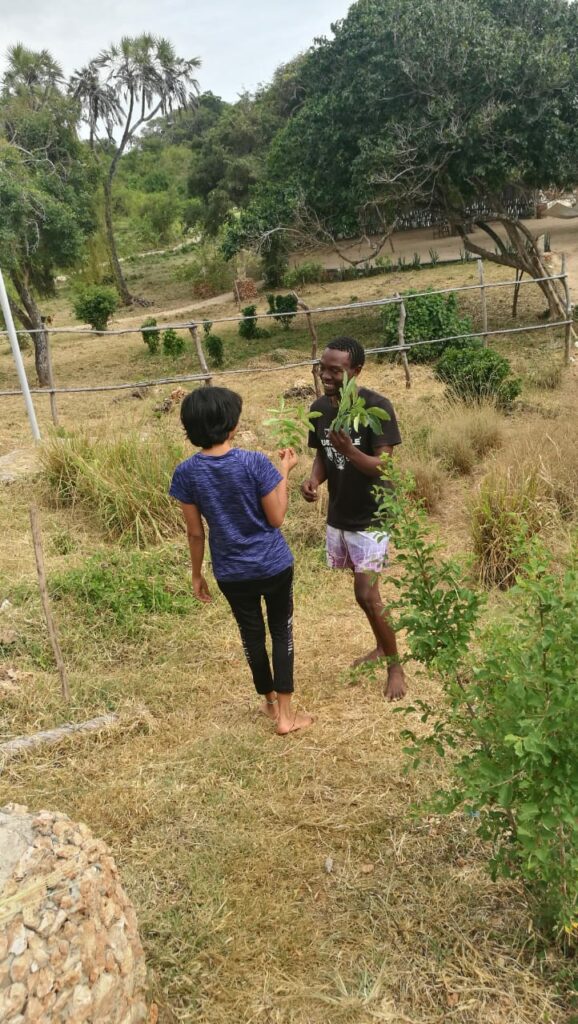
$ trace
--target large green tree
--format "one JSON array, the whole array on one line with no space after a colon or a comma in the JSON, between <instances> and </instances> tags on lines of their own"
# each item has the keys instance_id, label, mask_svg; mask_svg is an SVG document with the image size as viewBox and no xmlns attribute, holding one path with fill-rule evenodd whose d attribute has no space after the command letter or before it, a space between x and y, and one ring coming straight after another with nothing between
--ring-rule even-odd
<instances>
[{"instance_id":1,"label":"large green tree","mask_svg":"<svg viewBox=\"0 0 578 1024\"><path fill-rule=\"evenodd\" d=\"M24 328L30 331L34 344L37 376L42 387L49 383L47 338L39 304L42 297L53 294L57 271L76 265L82 259L85 240L93 225L93 206L94 174L88 152L77 137L78 107L61 89L62 71L47 52L36 53L19 45L9 51L7 69L1 84L0 99L0 264L7 275L13 312Z\"/></svg>"},{"instance_id":2,"label":"large green tree","mask_svg":"<svg viewBox=\"0 0 578 1024\"><path fill-rule=\"evenodd\" d=\"M252 210L232 225L229 241L232 246L289 229L296 239L327 241L339 250L340 238L363 235L377 237L376 250L399 223L417 210L449 220L462 233L467 249L540 278L545 273L534 241L519 215L536 189L552 185L564 186L575 180L578 163L578 14L576 4L567 0L373 0L357 0L344 20L333 26L334 38L318 40L303 63L299 82L305 99L272 142L268 160L268 182L263 194L257 189ZM488 247L476 246L469 237L469 223L476 222L488 233ZM552 284L541 283L553 312L560 313L560 300ZM277 210L271 203L272 187L282 199Z\"/></svg>"},{"instance_id":3,"label":"large green tree","mask_svg":"<svg viewBox=\"0 0 578 1024\"><path fill-rule=\"evenodd\" d=\"M177 56L174 48L168 40L147 34L134 37L123 37L118 45L113 45L72 76L70 86L72 95L81 102L93 152L104 169L103 185L106 233L111 267L122 302L128 305L133 301L123 275L115 241L113 217L113 184L121 156L134 141L141 129L161 113L165 115L176 109L194 107L199 89L195 74L200 65L199 58L184 59Z\"/></svg>"},{"instance_id":4,"label":"large green tree","mask_svg":"<svg viewBox=\"0 0 578 1024\"><path fill-rule=\"evenodd\" d=\"M247 206L253 187L265 177L268 148L273 138L300 103L302 98L299 81L303 57L299 56L288 64L282 65L277 69L270 84L260 87L254 95L245 92L234 105L223 105L219 118L205 130L194 135L191 139L192 158L188 186L189 196L200 198L204 205L203 227L208 234L216 235L226 218L228 212Z\"/></svg>"}]
</instances>

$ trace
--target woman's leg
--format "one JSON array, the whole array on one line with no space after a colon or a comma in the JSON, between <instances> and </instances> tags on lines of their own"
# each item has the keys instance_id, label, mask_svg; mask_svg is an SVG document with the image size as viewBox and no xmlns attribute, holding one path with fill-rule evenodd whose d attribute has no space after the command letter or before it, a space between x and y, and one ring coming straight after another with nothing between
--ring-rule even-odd
<instances>
[{"instance_id":1,"label":"woman's leg","mask_svg":"<svg viewBox=\"0 0 578 1024\"><path fill-rule=\"evenodd\" d=\"M260 581L222 581L216 581L228 602L238 625L244 650L257 692L273 702L276 697L270 663L266 648L265 624L261 604L261 596ZM270 717L277 717L271 712Z\"/></svg>"},{"instance_id":2,"label":"woman's leg","mask_svg":"<svg viewBox=\"0 0 578 1024\"><path fill-rule=\"evenodd\" d=\"M293 643L293 566L282 573L262 582L267 612L267 619L272 642L274 685L279 703L279 714L277 726L277 732L282 735L304 728L312 724L313 718L305 713L294 711L291 706L291 698L293 691L294 648Z\"/></svg>"}]
</instances>

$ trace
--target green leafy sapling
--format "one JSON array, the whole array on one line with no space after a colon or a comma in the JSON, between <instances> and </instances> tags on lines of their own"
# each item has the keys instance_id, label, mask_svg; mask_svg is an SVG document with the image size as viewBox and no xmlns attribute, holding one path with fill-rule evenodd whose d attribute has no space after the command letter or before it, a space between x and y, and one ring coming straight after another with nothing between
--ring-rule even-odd
<instances>
[{"instance_id":1,"label":"green leafy sapling","mask_svg":"<svg viewBox=\"0 0 578 1024\"><path fill-rule=\"evenodd\" d=\"M441 681L442 697L417 699L405 712L421 720L420 727L403 732L415 767L425 756L452 754L445 781L432 802L441 813L451 813L460 807L469 814L474 810L477 832L488 845L491 874L517 878L524 884L537 925L571 947L578 945L578 769L575 754L578 743L578 688L575 681L578 658L578 574L576 553L561 570L533 538L529 542L521 523L519 539L523 568L500 613L488 616L483 595L471 587L467 566L448 556L431 537L431 527L422 509L411 498L411 481L388 460L384 462L384 482L377 486L379 529L391 537L403 572L391 581L398 591L395 628L407 630L407 656Z\"/></svg>"},{"instance_id":2,"label":"green leafy sapling","mask_svg":"<svg viewBox=\"0 0 578 1024\"><path fill-rule=\"evenodd\" d=\"M302 452L306 444L309 431L313 429L313 420L321 416L321 412L309 412L302 403L294 407L286 407L284 398L280 398L279 408L267 410L273 415L268 419L264 421L264 425L269 427L276 447L282 449L290 447L298 453Z\"/></svg>"},{"instance_id":3,"label":"green leafy sapling","mask_svg":"<svg viewBox=\"0 0 578 1024\"><path fill-rule=\"evenodd\" d=\"M352 429L357 431L360 426L369 426L374 433L381 434L382 430L381 422L390 419L389 415L384 409L377 407L371 407L367 408L365 400L359 395L356 376L349 378L345 372L342 386L340 390L340 400L336 415L330 426L331 431L350 433Z\"/></svg>"}]
</instances>

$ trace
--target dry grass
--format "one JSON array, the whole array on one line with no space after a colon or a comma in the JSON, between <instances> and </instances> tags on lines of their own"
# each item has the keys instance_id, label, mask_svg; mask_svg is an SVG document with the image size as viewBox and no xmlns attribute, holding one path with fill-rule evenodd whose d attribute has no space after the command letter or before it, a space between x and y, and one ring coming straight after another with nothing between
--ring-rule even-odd
<instances>
[{"instance_id":1,"label":"dry grass","mask_svg":"<svg viewBox=\"0 0 578 1024\"><path fill-rule=\"evenodd\" d=\"M50 497L60 506L79 507L94 519L108 539L130 541L141 547L173 534L181 517L175 502L170 499L167 492L174 466L183 458L183 446L159 430L154 441L134 433L115 438L89 438L86 434L54 435L45 442L40 453Z\"/></svg>"},{"instance_id":2,"label":"dry grass","mask_svg":"<svg viewBox=\"0 0 578 1024\"><path fill-rule=\"evenodd\" d=\"M36 598L4 614L1 624L18 632L18 643L3 647L0 656L20 673L17 685L4 695L2 733L7 736L120 708L136 728L70 742L11 763L0 778L0 799L59 809L87 823L111 845L137 910L161 1024L371 1024L375 1021L390 1024L568 1024L570 965L553 949L543 958L521 892L513 883L492 883L484 869L485 851L473 834L471 819L412 815L412 807L446 777L446 767L423 765L418 774L405 775L401 732L407 721L381 700L381 677L354 685L347 665L373 642L364 618L354 606L350 575L327 572L322 559L323 517L297 500L295 488L309 461L305 456L295 475L287 532L296 552L296 676L299 703L317 715L313 730L280 741L257 711L239 640L225 603L213 585L214 603L184 616L145 617L136 643L107 620L105 634L77 620L70 604L54 603L73 694L72 707L62 708ZM131 431L153 443L163 434L179 442L178 409L159 424L152 411L163 391L140 401L113 402L104 395L63 400L63 423L109 439ZM392 397L409 439L408 456L431 460L427 441L438 418L441 389L425 366L414 368L412 392L405 393L400 367L370 364L364 372L365 383ZM0 599L34 585L34 562L28 535L27 506L44 493L31 481L12 486L0 510L0 557L3 573ZM42 506L49 575L83 564L88 555L115 550L102 541L101 528L83 508ZM61 348L61 367L79 380L89 371L103 380L131 373L143 342L122 339L95 350L86 339ZM261 422L284 388L297 382L294 371L235 380L243 396L245 443L268 446ZM445 541L462 544L469 478L448 479L442 509ZM0 411L0 443L26 436L20 408L12 401ZM439 700L436 683L410 672L411 693ZM348 297L352 284L330 288L324 298ZM499 460L511 458L510 431L508 426ZM403 288L417 285L410 275L403 275ZM544 422L535 423L543 450ZM364 298L365 282L355 282L355 292ZM366 283L383 294L383 281ZM182 575L188 572L183 538Z\"/></svg>"},{"instance_id":3,"label":"dry grass","mask_svg":"<svg viewBox=\"0 0 578 1024\"><path fill-rule=\"evenodd\" d=\"M446 410L440 410L441 414L437 424L433 427L430 438L430 445L433 453L449 471L465 475L472 473L475 468L491 451L501 447L504 443L505 431L505 421L492 403L482 403L473 406L457 402L448 402Z\"/></svg>"},{"instance_id":4,"label":"dry grass","mask_svg":"<svg viewBox=\"0 0 578 1024\"><path fill-rule=\"evenodd\" d=\"M520 559L520 538L522 534L527 538L549 529L564 534L565 528L578 516L578 452L573 435L566 423L554 422L547 429L541 428L539 442L536 437L536 427L522 427L509 450L498 458L476 492L470 505L472 538L481 581L487 586L507 587L514 582Z\"/></svg>"}]
</instances>

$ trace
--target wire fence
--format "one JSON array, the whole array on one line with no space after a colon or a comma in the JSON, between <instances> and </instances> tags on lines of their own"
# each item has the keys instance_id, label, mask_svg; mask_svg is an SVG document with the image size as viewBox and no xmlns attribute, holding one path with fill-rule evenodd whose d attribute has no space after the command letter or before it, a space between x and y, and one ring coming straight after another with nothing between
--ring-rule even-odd
<instances>
[{"instance_id":1,"label":"wire fence","mask_svg":"<svg viewBox=\"0 0 578 1024\"><path fill-rule=\"evenodd\" d=\"M486 346L490 337L564 328L564 361L570 362L573 321L565 258L563 258L561 274L542 277L489 282L485 280L482 260L478 260L479 283L415 292L403 296L399 293L382 298L309 308L297 295L298 309L286 312L285 317L305 317L311 341L311 357L266 367L208 368L200 329L207 320L202 319L151 326L118 328L105 332L73 327L45 328L46 337L71 334L98 338L136 334L169 329L188 331L192 337L200 369L195 372L127 382L64 386L57 386L53 378L51 359L49 355L50 381L49 386L30 388L32 394L49 395L53 422L58 425L57 395L68 395L145 389L172 384L199 383L210 384L213 380L235 376L269 374L307 366L312 368L316 394L320 393L317 365L318 334L316 317L331 314L357 314L397 304L399 311L398 344L366 347L366 355L398 354L404 369L406 386L411 388L411 374L407 354L412 349L434 344L459 342L469 338L480 338ZM480 330L440 337L407 341L405 337L407 306L413 299L427 295L441 295L476 292L480 295ZM486 293L495 289L513 288L516 296L521 287L538 284L545 281L560 281L565 297L563 319L515 327L489 329L488 324ZM256 313L247 317L243 315L218 317L211 321L211 325L239 323L245 320L269 319L279 314ZM0 397L14 397L22 395L21 388L0 389ZM19 330L17 334L31 334L35 332Z\"/></svg>"}]
</instances>

